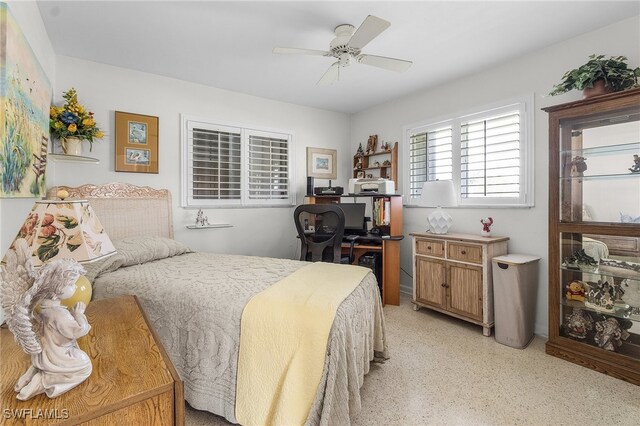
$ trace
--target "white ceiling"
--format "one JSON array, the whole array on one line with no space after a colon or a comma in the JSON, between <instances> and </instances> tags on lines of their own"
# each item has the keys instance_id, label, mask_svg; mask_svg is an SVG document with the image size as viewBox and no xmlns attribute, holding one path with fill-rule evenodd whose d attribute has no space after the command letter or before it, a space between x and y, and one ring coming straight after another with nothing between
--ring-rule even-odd
<instances>
[{"instance_id":1,"label":"white ceiling","mask_svg":"<svg viewBox=\"0 0 640 426\"><path fill-rule=\"evenodd\" d=\"M493 65L640 13L640 1L534 2L367 2L241 2L223 1L195 2L177 1L117 2L85 1L81 2L39 1L39 8L56 53L175 78L267 98L347 113L353 113L420 89L424 89L486 69ZM405 74L399 74L356 63L341 71L340 81L328 88L315 85L332 62L333 58L314 56L274 55L271 48L278 46L327 50L336 26L345 22L358 27L369 13L391 22L391 27L363 49L364 53L412 60L414 64Z\"/></svg>"}]
</instances>

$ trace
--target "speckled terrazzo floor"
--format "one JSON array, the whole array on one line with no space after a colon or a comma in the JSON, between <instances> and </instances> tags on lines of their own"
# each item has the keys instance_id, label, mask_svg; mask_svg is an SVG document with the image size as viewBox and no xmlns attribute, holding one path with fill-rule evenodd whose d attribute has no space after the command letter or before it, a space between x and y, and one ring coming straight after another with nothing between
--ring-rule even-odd
<instances>
[{"instance_id":1,"label":"speckled terrazzo floor","mask_svg":"<svg viewBox=\"0 0 640 426\"><path fill-rule=\"evenodd\" d=\"M524 350L513 349L496 343L493 338L483 337L481 328L425 309L414 312L408 298L403 298L400 307L385 306L391 360L382 365L373 364L362 390L362 410L353 420L353 425L449 425L453 424L494 425L526 424L531 425L640 425L640 387L604 375L545 354L543 338L537 338ZM187 408L186 426L223 425L228 424L225 420L212 414Z\"/></svg>"}]
</instances>

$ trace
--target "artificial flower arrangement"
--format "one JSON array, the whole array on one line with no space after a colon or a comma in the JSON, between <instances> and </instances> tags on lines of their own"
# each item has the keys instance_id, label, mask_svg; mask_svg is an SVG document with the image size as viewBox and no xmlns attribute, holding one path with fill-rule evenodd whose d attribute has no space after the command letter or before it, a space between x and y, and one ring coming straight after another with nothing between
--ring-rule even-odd
<instances>
[{"instance_id":1,"label":"artificial flower arrangement","mask_svg":"<svg viewBox=\"0 0 640 426\"><path fill-rule=\"evenodd\" d=\"M87 140L90 144L90 152L94 140L103 138L104 134L97 126L93 117L93 112L87 111L82 105L78 103L76 90L73 88L62 94L66 102L62 107L51 106L50 111L50 130L51 136L63 140L74 137L80 140Z\"/></svg>"}]
</instances>

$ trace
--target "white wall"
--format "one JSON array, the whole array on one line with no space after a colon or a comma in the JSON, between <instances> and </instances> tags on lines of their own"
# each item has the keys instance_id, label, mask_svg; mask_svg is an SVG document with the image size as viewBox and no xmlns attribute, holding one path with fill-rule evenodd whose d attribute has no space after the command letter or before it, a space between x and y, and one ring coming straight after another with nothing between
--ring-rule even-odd
<instances>
[{"instance_id":1,"label":"white wall","mask_svg":"<svg viewBox=\"0 0 640 426\"><path fill-rule=\"evenodd\" d=\"M535 333L547 335L548 321L547 297L548 293L548 212L548 116L541 108L578 99L582 95L576 91L552 98L545 96L565 72L586 62L590 54L625 55L634 67L640 65L640 17L637 16L549 47L477 74L430 90L424 91L377 106L353 115L351 122L351 151L355 152L359 142L365 142L369 134L377 134L384 141L402 141L402 127L412 123L454 114L526 94L535 93L535 207L526 209L464 208L447 209L454 219L452 231L479 234L481 228L480 219L487 216L494 217L493 234L510 236L509 252L534 254L541 257ZM423 208L404 208L404 234L408 237L410 232L424 232L427 228L426 218L431 210ZM402 291L411 292L412 282L411 238L405 238L401 247ZM433 66L439 66L438 58L433 58Z\"/></svg>"},{"instance_id":2,"label":"white wall","mask_svg":"<svg viewBox=\"0 0 640 426\"><path fill-rule=\"evenodd\" d=\"M56 58L38 8L36 2L29 2L7 1L9 10L14 16L50 81L53 87L55 81L55 62ZM25 199L0 199L0 258L2 257L15 237L25 218L33 205L34 198ZM0 323L3 315L0 309Z\"/></svg>"},{"instance_id":3,"label":"white wall","mask_svg":"<svg viewBox=\"0 0 640 426\"><path fill-rule=\"evenodd\" d=\"M306 189L306 146L338 149L338 184L345 184L349 173L351 158L349 151L349 117L345 114L288 104L145 73L58 55L57 62L57 81L54 101L59 104L63 92L74 86L77 90L80 102L95 113L96 122L108 132L105 139L95 144L91 154L85 145L86 154L100 159L100 164L54 163L48 171L48 185L77 185L91 183L125 182L169 189L173 195L175 238L198 250L289 258L297 256L297 242L291 208L208 209L205 213L211 223L222 222L234 224L233 228L199 230L188 230L184 226L194 223L197 210L180 208L180 113L189 114L212 119L222 123L229 122L294 131L295 171L297 202L301 202ZM115 110L155 116L159 116L159 174L122 173L114 171L114 114ZM326 180L317 182L326 186Z\"/></svg>"}]
</instances>

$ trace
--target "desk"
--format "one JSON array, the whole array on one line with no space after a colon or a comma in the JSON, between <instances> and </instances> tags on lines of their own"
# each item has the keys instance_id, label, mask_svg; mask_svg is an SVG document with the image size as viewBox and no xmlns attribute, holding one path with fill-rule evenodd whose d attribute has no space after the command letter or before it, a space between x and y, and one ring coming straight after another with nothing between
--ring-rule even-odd
<instances>
[{"instance_id":1,"label":"desk","mask_svg":"<svg viewBox=\"0 0 640 426\"><path fill-rule=\"evenodd\" d=\"M53 399L40 394L27 401L17 401L13 386L30 364L30 358L15 342L11 333L4 324L0 330L0 354L2 361L0 368L1 415L3 425L44 425L55 424L74 425L78 424L89 425L184 425L184 407L183 384L134 295L117 298L93 301L87 306L86 314L92 327L89 333L78 340L79 347L90 356L93 366L93 371L90 377L75 388ZM38 410L56 418L37 418ZM19 416L7 418L5 413L17 412Z\"/></svg>"},{"instance_id":2,"label":"desk","mask_svg":"<svg viewBox=\"0 0 640 426\"><path fill-rule=\"evenodd\" d=\"M392 239L383 239L381 244L362 244L354 246L355 265L359 256L368 251L376 251L382 253L382 287L383 291L382 298L384 304L399 305L400 299L400 241ZM374 200L380 198L388 199L391 208L389 229L390 235L401 238L403 229L402 218L402 197L399 195L380 195L376 194L358 195L348 194L341 196L313 196L307 197L307 203L312 204L337 203L346 198L363 199L369 199ZM349 250L350 244L343 244L343 253Z\"/></svg>"}]
</instances>

